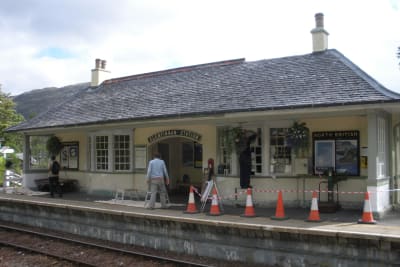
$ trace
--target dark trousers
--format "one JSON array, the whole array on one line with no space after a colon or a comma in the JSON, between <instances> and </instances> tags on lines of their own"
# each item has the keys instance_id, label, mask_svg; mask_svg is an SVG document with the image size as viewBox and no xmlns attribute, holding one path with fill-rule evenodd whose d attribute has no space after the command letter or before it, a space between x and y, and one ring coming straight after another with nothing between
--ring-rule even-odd
<instances>
[{"instance_id":1,"label":"dark trousers","mask_svg":"<svg viewBox=\"0 0 400 267\"><path fill-rule=\"evenodd\" d=\"M49 188L51 197L54 197L55 190L59 195L61 198L62 196L62 190L59 181L59 177L57 176L52 176L54 177L49 177Z\"/></svg>"},{"instance_id":2,"label":"dark trousers","mask_svg":"<svg viewBox=\"0 0 400 267\"><path fill-rule=\"evenodd\" d=\"M250 187L250 183L251 167L249 168L248 164L245 164L240 166L240 185L242 189L246 189Z\"/></svg>"}]
</instances>

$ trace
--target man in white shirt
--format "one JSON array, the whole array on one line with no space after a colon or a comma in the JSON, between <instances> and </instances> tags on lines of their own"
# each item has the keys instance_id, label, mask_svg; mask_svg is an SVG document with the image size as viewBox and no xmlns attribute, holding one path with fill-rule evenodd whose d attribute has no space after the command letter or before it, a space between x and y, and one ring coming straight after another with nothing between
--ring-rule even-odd
<instances>
[{"instance_id":1,"label":"man in white shirt","mask_svg":"<svg viewBox=\"0 0 400 267\"><path fill-rule=\"evenodd\" d=\"M154 154L154 159L149 162L146 179L150 187L151 195L149 204L146 208L154 209L156 198L157 192L160 191L160 196L161 208L167 208L166 201L166 193L167 195L165 184L169 185L169 176L166 167L165 162L160 158L160 154L156 151Z\"/></svg>"}]
</instances>

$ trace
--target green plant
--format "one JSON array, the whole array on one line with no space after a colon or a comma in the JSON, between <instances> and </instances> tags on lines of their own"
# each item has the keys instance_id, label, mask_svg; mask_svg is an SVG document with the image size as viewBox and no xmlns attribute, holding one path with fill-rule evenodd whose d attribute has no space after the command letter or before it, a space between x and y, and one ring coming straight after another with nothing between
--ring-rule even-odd
<instances>
[{"instance_id":1,"label":"green plant","mask_svg":"<svg viewBox=\"0 0 400 267\"><path fill-rule=\"evenodd\" d=\"M246 147L248 142L251 135L255 135L256 133L250 130L243 129L242 127L228 127L223 130L223 145L227 154L231 154L234 151L238 154L242 152Z\"/></svg>"},{"instance_id":2,"label":"green plant","mask_svg":"<svg viewBox=\"0 0 400 267\"><path fill-rule=\"evenodd\" d=\"M308 127L306 127L306 123L305 122L301 123L295 122L294 123L292 127L288 129L288 133L287 140L289 146L293 148L296 155L298 155L300 151L305 152L309 151L308 150L309 142L309 134L310 132Z\"/></svg>"},{"instance_id":3,"label":"green plant","mask_svg":"<svg viewBox=\"0 0 400 267\"><path fill-rule=\"evenodd\" d=\"M57 136L53 136L49 138L46 143L46 148L49 153L51 156L55 156L59 154L63 147L63 145L60 140Z\"/></svg>"},{"instance_id":4,"label":"green plant","mask_svg":"<svg viewBox=\"0 0 400 267\"><path fill-rule=\"evenodd\" d=\"M2 185L4 180L5 166L6 161L5 160L1 155L0 157L0 184Z\"/></svg>"},{"instance_id":5,"label":"green plant","mask_svg":"<svg viewBox=\"0 0 400 267\"><path fill-rule=\"evenodd\" d=\"M223 146L224 147L226 152L228 155L232 153L232 152L236 150L236 145L240 139L243 131L241 127L228 127L223 129L223 140L222 138Z\"/></svg>"}]
</instances>

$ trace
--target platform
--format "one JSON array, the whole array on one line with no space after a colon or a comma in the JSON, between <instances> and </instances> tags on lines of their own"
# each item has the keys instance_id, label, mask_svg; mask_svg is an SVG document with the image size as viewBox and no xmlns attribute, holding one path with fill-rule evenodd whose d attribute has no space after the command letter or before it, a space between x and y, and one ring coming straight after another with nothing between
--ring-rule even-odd
<instances>
[{"instance_id":1,"label":"platform","mask_svg":"<svg viewBox=\"0 0 400 267\"><path fill-rule=\"evenodd\" d=\"M0 194L0 219L39 226L107 240L208 257L257 263L282 264L286 261L302 260L306 265L310 264L329 263L333 266L363 266L362 263L373 263L373 266L397 266L400 262L400 219L396 211L384 220L379 220L377 225L361 225L356 222L362 215L352 211L340 211L334 214L321 214L322 223L310 223L305 221L309 212L304 209L286 209L289 220L281 221L271 220L274 210L254 207L258 216L254 218L240 217L244 209L226 206L222 216L207 216L209 204L206 213L184 214L185 206L172 200L170 209L160 209L148 210L143 207L145 202L133 200L114 201L110 198L99 198L83 194L69 193L63 198L50 198L46 195L37 195L33 196L10 194Z\"/></svg>"}]
</instances>

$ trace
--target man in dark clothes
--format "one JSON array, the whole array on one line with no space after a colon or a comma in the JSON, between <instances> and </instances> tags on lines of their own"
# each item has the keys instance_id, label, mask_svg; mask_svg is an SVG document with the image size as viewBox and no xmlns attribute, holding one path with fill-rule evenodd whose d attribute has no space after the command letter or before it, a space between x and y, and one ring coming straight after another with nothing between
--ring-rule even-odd
<instances>
[{"instance_id":1,"label":"man in dark clothes","mask_svg":"<svg viewBox=\"0 0 400 267\"><path fill-rule=\"evenodd\" d=\"M240 153L239 157L240 173L240 185L242 189L246 189L251 187L250 185L251 165L251 155L250 146Z\"/></svg>"},{"instance_id":2,"label":"man in dark clothes","mask_svg":"<svg viewBox=\"0 0 400 267\"><path fill-rule=\"evenodd\" d=\"M56 173L53 172L53 164L58 164L58 166L60 166L59 164L56 160L55 156L51 156L51 161L49 164L48 169L48 173L49 185L50 193L51 197L54 197L55 190L58 193L60 198L62 197L62 191L61 186L59 182L59 174L58 169Z\"/></svg>"},{"instance_id":3,"label":"man in dark clothes","mask_svg":"<svg viewBox=\"0 0 400 267\"><path fill-rule=\"evenodd\" d=\"M240 177L240 185L242 189L252 188L251 187L250 183L251 167L251 154L250 145L252 141L256 139L257 135L257 134L251 131L243 131L241 136L237 141L237 150L239 154Z\"/></svg>"}]
</instances>

